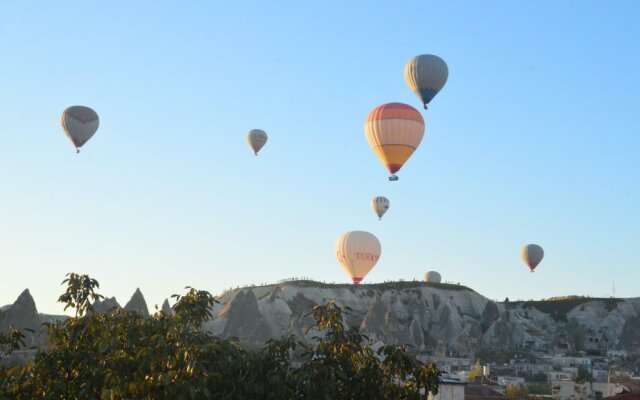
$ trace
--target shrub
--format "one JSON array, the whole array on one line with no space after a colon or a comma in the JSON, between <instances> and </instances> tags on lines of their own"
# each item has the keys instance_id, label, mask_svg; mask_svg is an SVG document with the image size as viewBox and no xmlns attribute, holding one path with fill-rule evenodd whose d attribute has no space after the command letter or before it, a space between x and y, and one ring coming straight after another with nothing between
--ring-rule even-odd
<instances>
[{"instance_id":1,"label":"shrub","mask_svg":"<svg viewBox=\"0 0 640 400\"><path fill-rule=\"evenodd\" d=\"M96 293L99 283L85 275L69 274L65 280L68 289L58 300L75 311L75 317L46 326L47 344L29 364L9 369L0 368L0 399L268 399L424 399L424 390L437 393L439 372L434 364L425 365L408 355L403 346L385 346L374 352L368 345L368 338L353 327L346 327L342 320L344 311L333 302L315 306L310 314L321 334L307 344L290 337L268 341L263 348L253 351L244 350L235 339L219 339L202 329L202 323L210 318L213 305L217 302L210 293L191 288L182 296L175 295L174 316L158 312L150 319L120 309L110 313L94 313L90 303L103 297ZM0 336L0 349L5 355L21 346L21 332L13 331Z\"/></svg>"}]
</instances>

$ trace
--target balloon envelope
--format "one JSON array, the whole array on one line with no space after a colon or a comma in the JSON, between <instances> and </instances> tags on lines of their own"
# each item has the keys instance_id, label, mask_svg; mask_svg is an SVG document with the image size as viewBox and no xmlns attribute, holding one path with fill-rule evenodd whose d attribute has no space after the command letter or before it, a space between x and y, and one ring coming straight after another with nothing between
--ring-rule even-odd
<instances>
[{"instance_id":1,"label":"balloon envelope","mask_svg":"<svg viewBox=\"0 0 640 400\"><path fill-rule=\"evenodd\" d=\"M257 155L261 148L267 143L268 137L265 131L258 129L251 129L247 134L247 141L250 147L254 152L255 155Z\"/></svg>"},{"instance_id":2,"label":"balloon envelope","mask_svg":"<svg viewBox=\"0 0 640 400\"><path fill-rule=\"evenodd\" d=\"M423 103L425 110L430 102L444 86L448 78L448 68L446 63L440 57L429 54L424 54L413 58L405 65L405 79L408 86Z\"/></svg>"},{"instance_id":3,"label":"balloon envelope","mask_svg":"<svg viewBox=\"0 0 640 400\"><path fill-rule=\"evenodd\" d=\"M377 196L372 199L371 204L372 207L375 213L378 215L379 219L384 215L389 208L390 204L389 200L385 197L381 196Z\"/></svg>"},{"instance_id":4,"label":"balloon envelope","mask_svg":"<svg viewBox=\"0 0 640 400\"><path fill-rule=\"evenodd\" d=\"M351 278L354 284L359 284L366 275L376 265L381 253L381 246L379 241L373 234L362 231L350 231L340 236L337 241L335 247L336 256L343 268Z\"/></svg>"},{"instance_id":5,"label":"balloon envelope","mask_svg":"<svg viewBox=\"0 0 640 400\"><path fill-rule=\"evenodd\" d=\"M528 244L523 247L521 251L521 257L523 261L532 273L542 260L544 256L544 252L541 246L534 244Z\"/></svg>"},{"instance_id":6,"label":"balloon envelope","mask_svg":"<svg viewBox=\"0 0 640 400\"><path fill-rule=\"evenodd\" d=\"M393 174L400 170L419 145L424 135L425 125L422 115L414 108L408 105L400 103L388 103L377 107L370 112L365 123L365 134L367 141L388 171Z\"/></svg>"},{"instance_id":7,"label":"balloon envelope","mask_svg":"<svg viewBox=\"0 0 640 400\"><path fill-rule=\"evenodd\" d=\"M77 151L81 147L95 134L99 126L99 118L96 112L89 107L81 106L73 106L64 110L61 117L61 124L64 131L67 136L71 141Z\"/></svg>"},{"instance_id":8,"label":"balloon envelope","mask_svg":"<svg viewBox=\"0 0 640 400\"><path fill-rule=\"evenodd\" d=\"M424 274L423 280L424 282L435 283L441 283L441 276L438 272L434 271L429 271Z\"/></svg>"}]
</instances>

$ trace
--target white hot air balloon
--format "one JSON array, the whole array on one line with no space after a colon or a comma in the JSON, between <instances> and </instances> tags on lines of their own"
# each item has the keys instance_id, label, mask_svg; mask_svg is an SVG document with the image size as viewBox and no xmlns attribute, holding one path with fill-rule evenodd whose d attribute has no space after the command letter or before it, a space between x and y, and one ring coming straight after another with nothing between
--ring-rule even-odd
<instances>
[{"instance_id":1,"label":"white hot air balloon","mask_svg":"<svg viewBox=\"0 0 640 400\"><path fill-rule=\"evenodd\" d=\"M381 196L377 196L372 199L371 204L372 208L379 218L381 220L382 217L386 212L389 208L390 204L389 200L385 197Z\"/></svg>"},{"instance_id":2,"label":"white hot air balloon","mask_svg":"<svg viewBox=\"0 0 640 400\"><path fill-rule=\"evenodd\" d=\"M260 129L251 129L247 134L247 141L250 147L254 152L255 155L257 156L260 150L266 143L268 139L266 132Z\"/></svg>"},{"instance_id":3,"label":"white hot air balloon","mask_svg":"<svg viewBox=\"0 0 640 400\"><path fill-rule=\"evenodd\" d=\"M441 276L438 272L434 271L429 271L425 273L423 278L423 282L432 283L441 283Z\"/></svg>"},{"instance_id":4,"label":"white hot air balloon","mask_svg":"<svg viewBox=\"0 0 640 400\"><path fill-rule=\"evenodd\" d=\"M67 136L71 141L78 153L80 148L95 134L99 126L99 118L96 112L89 107L81 106L73 106L64 110L61 117L61 124L64 131Z\"/></svg>"},{"instance_id":5,"label":"white hot air balloon","mask_svg":"<svg viewBox=\"0 0 640 400\"><path fill-rule=\"evenodd\" d=\"M379 259L381 252L381 246L379 241L373 234L362 231L350 231L340 236L337 241L335 247L336 257L355 285L359 284L362 280L371 270L376 264Z\"/></svg>"}]
</instances>

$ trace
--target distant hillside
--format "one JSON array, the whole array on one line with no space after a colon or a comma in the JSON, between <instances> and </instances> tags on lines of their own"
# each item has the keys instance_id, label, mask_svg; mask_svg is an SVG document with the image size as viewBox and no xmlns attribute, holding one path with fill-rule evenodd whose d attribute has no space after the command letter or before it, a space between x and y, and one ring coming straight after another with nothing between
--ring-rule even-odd
<instances>
[{"instance_id":1,"label":"distant hillside","mask_svg":"<svg viewBox=\"0 0 640 400\"><path fill-rule=\"evenodd\" d=\"M436 288L451 290L463 290L474 291L466 286L456 284L428 282L416 281L398 281L378 283L363 283L358 286L373 289L379 289L383 290L392 289L403 289L428 286ZM270 285L262 285L265 286L277 286L295 283L296 286L303 287L317 287L339 289L356 287L351 283L328 283L309 280L289 280ZM257 287L261 287L259 286L253 286L250 288Z\"/></svg>"},{"instance_id":2,"label":"distant hillside","mask_svg":"<svg viewBox=\"0 0 640 400\"><path fill-rule=\"evenodd\" d=\"M310 313L314 304L323 304L334 299L339 306L348 306L350 310L345 314L345 322L361 329L373 340L381 344L409 344L417 351L439 355L469 355L481 349L524 349L542 353L554 350L565 352L582 350L601 354L608 349L625 349L633 353L640 353L640 299L589 298L573 296L537 301L494 302L465 286L407 281L358 285L321 283L308 280L292 280L269 285L242 288L226 291L218 297L221 302L214 307L213 318L205 325L213 334L224 337L237 337L245 344L258 345L270 338L278 338L285 335L294 335L302 339L316 335L315 331L305 332L311 323ZM45 339L39 325L67 317L39 314L28 290L25 290L12 305L2 307L0 313L0 331L6 331L10 325L35 330L27 338L27 345L34 348L42 345ZM137 289L124 309L148 316L148 307L141 292ZM114 307L120 307L115 298L109 298L95 305L96 312L107 312ZM165 301L162 309L169 310L169 304Z\"/></svg>"},{"instance_id":3,"label":"distant hillside","mask_svg":"<svg viewBox=\"0 0 640 400\"><path fill-rule=\"evenodd\" d=\"M570 312L578 306L585 307L585 304L594 301L603 303L608 311L613 311L619 303L625 301L621 299L611 298L592 298L580 296L569 296L565 297L559 297L536 301L518 301L510 303L506 303L506 305L511 305L525 309L531 309L532 307L544 313L551 315L554 320L568 322L567 317Z\"/></svg>"},{"instance_id":4,"label":"distant hillside","mask_svg":"<svg viewBox=\"0 0 640 400\"><path fill-rule=\"evenodd\" d=\"M382 343L406 343L418 350L433 354L470 354L483 348L496 349L526 349L542 353L554 350L566 352L583 350L602 354L608 349L622 348L634 352L640 351L640 299L589 298L573 296L536 301L493 302L469 288L461 285L427 283L416 281L355 285L345 284L328 284L303 280L226 291L220 296L221 304L214 309L214 318L206 325L214 334L222 336L235 336L248 343L260 343L268 338L291 334L301 338L313 336L314 332L304 334L311 321L307 315L313 306L334 299L341 306L348 306L351 310L344 322L362 329L369 337Z\"/></svg>"}]
</instances>

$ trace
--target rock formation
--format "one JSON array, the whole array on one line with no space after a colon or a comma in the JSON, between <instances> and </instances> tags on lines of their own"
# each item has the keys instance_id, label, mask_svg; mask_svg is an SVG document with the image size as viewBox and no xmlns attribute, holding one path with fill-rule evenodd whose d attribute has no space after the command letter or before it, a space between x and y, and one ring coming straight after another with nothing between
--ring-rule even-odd
<instances>
[{"instance_id":1,"label":"rock formation","mask_svg":"<svg viewBox=\"0 0 640 400\"><path fill-rule=\"evenodd\" d=\"M406 282L361 285L327 284L309 281L291 281L278 284L230 290L218 297L219 303L214 306L212 319L205 324L206 329L220 337L238 337L244 344L261 345L268 339L292 335L304 340L318 334L316 330L306 331L313 322L309 314L315 304L325 304L333 299L341 307L348 306L351 310L344 312L344 324L358 327L377 344L408 344L418 351L438 355L469 355L481 349L511 349L545 353L557 350L562 352L580 350L604 353L608 349L623 349L640 355L640 298L625 299L568 297L541 301L516 301L494 302L464 286L438 283ZM7 331L10 325L20 328L34 329L34 333L27 332L27 346L41 346L44 340L41 324L67 318L39 314L29 291L25 290L12 305L0 307L0 331ZM147 304L138 288L125 306L125 310L149 316ZM95 312L106 312L120 307L115 297L94 303ZM167 314L174 314L166 299L161 310Z\"/></svg>"},{"instance_id":2,"label":"rock formation","mask_svg":"<svg viewBox=\"0 0 640 400\"><path fill-rule=\"evenodd\" d=\"M222 335L226 337L237 337L246 342L253 343L262 343L271 338L273 334L269 325L259 310L257 300L252 290L240 290L229 301L225 308L220 311L219 316L226 319L225 326Z\"/></svg>"},{"instance_id":3,"label":"rock formation","mask_svg":"<svg viewBox=\"0 0 640 400\"><path fill-rule=\"evenodd\" d=\"M318 332L305 333L305 329L312 324L309 314L314 304L324 304L334 299L339 306L348 306L351 310L344 316L346 324L358 327L374 341L387 344L409 344L419 351L435 354L470 354L483 348L504 349L522 349L545 353L557 348L568 350L601 351L617 348L640 352L640 298L622 299L605 299L570 297L541 301L494 302L463 286L437 283L407 282L361 285L332 285L308 281L293 281L272 285L239 289L224 292L218 299L222 302L214 307L214 317L205 325L213 334L223 337L235 336L247 343L258 343L270 337L278 338L288 334L307 340Z\"/></svg>"},{"instance_id":4,"label":"rock formation","mask_svg":"<svg viewBox=\"0 0 640 400\"><path fill-rule=\"evenodd\" d=\"M170 316L174 314L173 310L169 304L168 299L165 299L163 303L161 308L161 312L168 316Z\"/></svg>"},{"instance_id":5,"label":"rock formation","mask_svg":"<svg viewBox=\"0 0 640 400\"><path fill-rule=\"evenodd\" d=\"M0 315L0 332L8 332L11 326L20 329L29 329L34 332L25 331L25 343L26 347L30 347L37 346L42 344L41 336L41 321L34 301L28 289L25 289L11 306L7 307Z\"/></svg>"},{"instance_id":6,"label":"rock formation","mask_svg":"<svg viewBox=\"0 0 640 400\"><path fill-rule=\"evenodd\" d=\"M128 312L135 312L139 314L145 318L149 318L150 316L147 304L139 288L137 288L131 298L127 303L124 308Z\"/></svg>"},{"instance_id":7,"label":"rock formation","mask_svg":"<svg viewBox=\"0 0 640 400\"><path fill-rule=\"evenodd\" d=\"M95 313L100 313L114 312L122 307L120 305L114 297L110 298L106 298L102 300L96 300L92 305Z\"/></svg>"}]
</instances>

